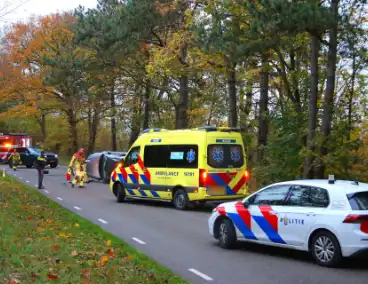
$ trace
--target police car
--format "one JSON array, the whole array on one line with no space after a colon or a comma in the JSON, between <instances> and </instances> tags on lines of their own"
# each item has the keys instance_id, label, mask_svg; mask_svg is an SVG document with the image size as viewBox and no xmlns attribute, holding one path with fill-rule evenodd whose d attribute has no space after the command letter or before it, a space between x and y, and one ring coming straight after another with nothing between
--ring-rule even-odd
<instances>
[{"instance_id":1,"label":"police car","mask_svg":"<svg viewBox=\"0 0 368 284\"><path fill-rule=\"evenodd\" d=\"M232 248L237 241L245 241L305 251L309 251L318 265L329 267L337 266L344 257L350 257L362 253L368 253L368 184L350 181L336 180L330 175L328 180L301 180L278 183L270 185L254 193L241 201L223 203L214 209L208 221L210 235L219 241L220 246L227 249Z\"/></svg>"}]
</instances>

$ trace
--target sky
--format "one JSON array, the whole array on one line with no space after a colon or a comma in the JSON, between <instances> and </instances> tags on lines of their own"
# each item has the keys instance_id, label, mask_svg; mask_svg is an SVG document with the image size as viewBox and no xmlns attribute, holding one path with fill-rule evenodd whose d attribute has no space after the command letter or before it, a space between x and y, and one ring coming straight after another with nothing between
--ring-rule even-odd
<instances>
[{"instance_id":1,"label":"sky","mask_svg":"<svg viewBox=\"0 0 368 284\"><path fill-rule=\"evenodd\" d=\"M84 6L88 8L94 8L97 4L97 0L0 0L0 26L7 25L16 22L21 21L25 21L33 15L47 15L47 14L65 11L72 10L80 5Z\"/></svg>"}]
</instances>

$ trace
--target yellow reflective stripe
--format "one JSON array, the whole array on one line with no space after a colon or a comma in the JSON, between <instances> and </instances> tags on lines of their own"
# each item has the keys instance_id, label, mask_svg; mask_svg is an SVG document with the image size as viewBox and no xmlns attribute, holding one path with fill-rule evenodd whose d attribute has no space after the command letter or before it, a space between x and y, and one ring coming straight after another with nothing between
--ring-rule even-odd
<instances>
[{"instance_id":1,"label":"yellow reflective stripe","mask_svg":"<svg viewBox=\"0 0 368 284\"><path fill-rule=\"evenodd\" d=\"M42 161L46 161L46 159L44 158L38 157L37 160Z\"/></svg>"}]
</instances>

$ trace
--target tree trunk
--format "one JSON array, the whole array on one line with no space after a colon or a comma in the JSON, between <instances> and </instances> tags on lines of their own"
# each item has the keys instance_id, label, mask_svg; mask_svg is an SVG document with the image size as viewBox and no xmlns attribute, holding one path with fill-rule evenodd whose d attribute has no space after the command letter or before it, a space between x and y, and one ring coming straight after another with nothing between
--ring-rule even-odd
<instances>
[{"instance_id":1,"label":"tree trunk","mask_svg":"<svg viewBox=\"0 0 368 284\"><path fill-rule=\"evenodd\" d=\"M188 109L189 100L188 83L188 76L184 75L180 77L180 97L179 102L177 106L176 119L175 128L178 129L184 129L188 127L188 113L187 115Z\"/></svg>"},{"instance_id":2,"label":"tree trunk","mask_svg":"<svg viewBox=\"0 0 368 284\"><path fill-rule=\"evenodd\" d=\"M308 152L306 158L305 156L303 171L303 177L305 178L312 179L314 171L313 166L314 156L313 158L313 153L315 149L315 137L317 122L317 114L318 110L317 106L318 94L318 65L320 42L316 36L311 36L311 87L309 99L309 112L308 125L307 146Z\"/></svg>"},{"instance_id":3,"label":"tree trunk","mask_svg":"<svg viewBox=\"0 0 368 284\"><path fill-rule=\"evenodd\" d=\"M39 119L38 120L40 127L42 135L42 140L43 144L45 142L47 138L46 121L46 114L42 113Z\"/></svg>"},{"instance_id":4,"label":"tree trunk","mask_svg":"<svg viewBox=\"0 0 368 284\"><path fill-rule=\"evenodd\" d=\"M259 150L258 161L262 161L264 152L263 147L267 145L268 131L268 102L269 80L269 63L267 57L262 57L262 69L260 75L260 91L259 114L259 121L258 142Z\"/></svg>"},{"instance_id":5,"label":"tree trunk","mask_svg":"<svg viewBox=\"0 0 368 284\"><path fill-rule=\"evenodd\" d=\"M228 92L229 96L228 113L228 126L231 127L237 127L238 123L237 105L236 80L236 73L235 69L236 65L229 62L227 68L227 73L226 71L227 76Z\"/></svg>"},{"instance_id":6,"label":"tree trunk","mask_svg":"<svg viewBox=\"0 0 368 284\"><path fill-rule=\"evenodd\" d=\"M347 139L349 140L351 139L352 121L352 117L353 101L355 89L355 81L357 69L356 71L356 62L355 49L353 52L352 72L351 84L349 97L348 102L348 128ZM353 45L353 49L355 48Z\"/></svg>"},{"instance_id":7,"label":"tree trunk","mask_svg":"<svg viewBox=\"0 0 368 284\"><path fill-rule=\"evenodd\" d=\"M149 128L149 124L150 108L150 94L151 90L149 84L149 82L147 82L145 88L144 105L144 112L143 125L143 129L147 129Z\"/></svg>"},{"instance_id":8,"label":"tree trunk","mask_svg":"<svg viewBox=\"0 0 368 284\"><path fill-rule=\"evenodd\" d=\"M141 95L141 91L139 96L135 96L134 101L135 99L134 104L132 116L132 122L130 138L129 142L129 146L130 148L139 136L140 132L140 128L141 108Z\"/></svg>"},{"instance_id":9,"label":"tree trunk","mask_svg":"<svg viewBox=\"0 0 368 284\"><path fill-rule=\"evenodd\" d=\"M113 86L110 95L110 104L112 113L111 122L111 135L112 151L116 151L117 149L117 138L116 119L116 110L115 97L114 88Z\"/></svg>"},{"instance_id":10,"label":"tree trunk","mask_svg":"<svg viewBox=\"0 0 368 284\"><path fill-rule=\"evenodd\" d=\"M76 114L75 114L73 109L71 108L70 107L67 111L67 118L69 126L69 129L71 141L71 148L73 152L74 153L78 151L78 145L79 145L77 129L77 123Z\"/></svg>"},{"instance_id":11,"label":"tree trunk","mask_svg":"<svg viewBox=\"0 0 368 284\"><path fill-rule=\"evenodd\" d=\"M335 78L337 55L337 45L338 23L338 6L339 0L331 0L331 10L335 18L335 22L329 33L330 40L329 41L328 59L327 66L327 75L326 90L324 98L323 107L323 113L321 131L322 141L320 151L321 158L317 169L317 178L324 178L325 172L325 166L324 159L328 153L328 148L327 144L328 140L331 130L331 123L333 112L333 103L335 87Z\"/></svg>"},{"instance_id":12,"label":"tree trunk","mask_svg":"<svg viewBox=\"0 0 368 284\"><path fill-rule=\"evenodd\" d=\"M99 110L95 108L96 109L90 109L88 113L88 122L89 126L88 131L89 137L88 141L87 154L90 154L94 152L95 148L96 141L98 128L99 122L98 112Z\"/></svg>"}]
</instances>

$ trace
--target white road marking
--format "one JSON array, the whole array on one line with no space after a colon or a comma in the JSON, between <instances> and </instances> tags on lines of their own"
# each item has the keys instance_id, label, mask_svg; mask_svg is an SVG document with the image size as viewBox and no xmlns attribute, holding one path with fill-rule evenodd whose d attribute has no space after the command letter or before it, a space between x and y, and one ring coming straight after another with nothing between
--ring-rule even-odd
<instances>
[{"instance_id":1,"label":"white road marking","mask_svg":"<svg viewBox=\"0 0 368 284\"><path fill-rule=\"evenodd\" d=\"M132 238L132 239L137 242L141 244L147 244L145 242L135 237Z\"/></svg>"},{"instance_id":2,"label":"white road marking","mask_svg":"<svg viewBox=\"0 0 368 284\"><path fill-rule=\"evenodd\" d=\"M102 219L99 219L97 220L104 224L107 224L108 222Z\"/></svg>"},{"instance_id":3,"label":"white road marking","mask_svg":"<svg viewBox=\"0 0 368 284\"><path fill-rule=\"evenodd\" d=\"M36 184L33 186L38 187L38 185Z\"/></svg>"},{"instance_id":4,"label":"white road marking","mask_svg":"<svg viewBox=\"0 0 368 284\"><path fill-rule=\"evenodd\" d=\"M59 197L56 198L61 201L63 200L63 199Z\"/></svg>"},{"instance_id":5,"label":"white road marking","mask_svg":"<svg viewBox=\"0 0 368 284\"><path fill-rule=\"evenodd\" d=\"M44 192L48 194L50 192L48 190L44 190Z\"/></svg>"},{"instance_id":6,"label":"white road marking","mask_svg":"<svg viewBox=\"0 0 368 284\"><path fill-rule=\"evenodd\" d=\"M23 179L21 176L20 179Z\"/></svg>"},{"instance_id":7,"label":"white road marking","mask_svg":"<svg viewBox=\"0 0 368 284\"><path fill-rule=\"evenodd\" d=\"M26 183L30 183L31 182L27 180Z\"/></svg>"},{"instance_id":8,"label":"white road marking","mask_svg":"<svg viewBox=\"0 0 368 284\"><path fill-rule=\"evenodd\" d=\"M80 211L82 209L80 207L74 206L75 209Z\"/></svg>"},{"instance_id":9,"label":"white road marking","mask_svg":"<svg viewBox=\"0 0 368 284\"><path fill-rule=\"evenodd\" d=\"M189 269L187 269L191 272L199 276L208 281L213 281L213 279L212 278L208 276L193 268Z\"/></svg>"}]
</instances>

